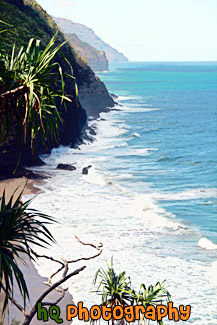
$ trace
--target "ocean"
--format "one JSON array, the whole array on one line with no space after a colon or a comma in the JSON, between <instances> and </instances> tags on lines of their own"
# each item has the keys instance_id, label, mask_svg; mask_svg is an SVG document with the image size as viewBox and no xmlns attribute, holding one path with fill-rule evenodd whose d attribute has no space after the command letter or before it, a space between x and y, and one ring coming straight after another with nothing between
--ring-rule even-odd
<instances>
[{"instance_id":1,"label":"ocean","mask_svg":"<svg viewBox=\"0 0 217 325\"><path fill-rule=\"evenodd\" d=\"M165 280L175 306L191 304L192 308L190 320L178 324L212 325L217 324L217 140L217 63L163 63L132 62L120 64L110 64L110 71L97 74L105 84L111 94L115 94L116 108L108 113L102 113L97 120L89 120L89 124L97 133L93 142L85 141L78 150L62 146L52 151L51 155L42 157L47 165L33 169L51 176L41 187L42 191L34 200L31 206L57 218L60 223L49 226L58 244L49 249L49 255L61 258L74 259L78 257L94 255L96 250L77 243L74 237L76 235L85 242L103 243L103 251L100 257L89 261L82 261L72 266L72 270L83 265L88 266L83 272L68 281L69 290L76 302L83 301L85 306L100 304L101 298L94 293L92 283L95 272L101 267L106 268L106 260L114 259L114 267L117 272L125 270L130 277L134 287L138 290L141 283L148 285ZM41 275L48 276L55 267L51 262L43 261L35 266ZM76 171L71 172L56 169L57 163L75 163ZM81 175L82 168L91 164L88 175ZM164 324L176 324L172 321L164 320ZM74 320L73 324L82 324ZM38 252L46 252L40 248Z\"/></svg>"}]
</instances>

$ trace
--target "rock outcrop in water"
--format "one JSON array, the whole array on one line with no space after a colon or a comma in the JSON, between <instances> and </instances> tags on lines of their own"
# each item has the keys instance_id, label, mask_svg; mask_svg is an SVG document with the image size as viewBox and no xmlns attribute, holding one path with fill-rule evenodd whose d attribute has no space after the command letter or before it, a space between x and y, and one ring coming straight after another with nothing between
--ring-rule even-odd
<instances>
[{"instance_id":1,"label":"rock outcrop in water","mask_svg":"<svg viewBox=\"0 0 217 325\"><path fill-rule=\"evenodd\" d=\"M59 165L58 163L57 169L68 170L68 171L72 171L76 170L76 167L71 164L66 164L60 163Z\"/></svg>"},{"instance_id":2,"label":"rock outcrop in water","mask_svg":"<svg viewBox=\"0 0 217 325\"><path fill-rule=\"evenodd\" d=\"M82 174L87 175L89 170L92 166L90 164L88 167L84 167L82 170Z\"/></svg>"},{"instance_id":3,"label":"rock outcrop in water","mask_svg":"<svg viewBox=\"0 0 217 325\"><path fill-rule=\"evenodd\" d=\"M60 127L60 144L73 146L81 141L81 134L84 129L88 116L98 117L100 112L107 112L109 108L114 106L114 101L109 95L105 86L86 63L82 59L77 53L72 46L66 43L62 51L72 66L74 75L77 80L79 94L78 101L78 105L75 99L75 88L74 81L69 78L65 79L65 86L66 94L74 97L72 103L67 103L66 111L63 107L61 113L64 123ZM11 51L14 42L16 39L16 48L18 49L22 46L26 46L30 38L40 39L42 44L42 48L44 48L56 31L58 27L54 21L39 5L35 0L16 0L16 6L14 0L7 0L7 2L2 0L0 3L0 19L14 26L14 32L18 35L8 34L3 45L7 51ZM13 171L19 158L19 152L16 147L16 141L11 141L7 148L3 147L0 148L0 176L9 176ZM48 152L41 144L39 140L36 144L36 153L33 158L31 151L30 144L27 140L27 144L22 149L22 158L20 166L38 164L39 162L38 154ZM71 74L70 67L60 55L56 59L62 67L64 72ZM63 34L59 33L56 44L61 43L65 40ZM51 146L56 146L59 144L55 143Z\"/></svg>"},{"instance_id":4,"label":"rock outcrop in water","mask_svg":"<svg viewBox=\"0 0 217 325\"><path fill-rule=\"evenodd\" d=\"M95 34L93 30L84 25L78 23L74 23L73 21L66 19L53 17L56 22L60 27L62 32L66 34L75 34L78 36L81 41L86 42L96 49L100 51L104 51L108 60L108 62L128 62L128 60L123 54L119 52L108 44L107 44Z\"/></svg>"}]
</instances>

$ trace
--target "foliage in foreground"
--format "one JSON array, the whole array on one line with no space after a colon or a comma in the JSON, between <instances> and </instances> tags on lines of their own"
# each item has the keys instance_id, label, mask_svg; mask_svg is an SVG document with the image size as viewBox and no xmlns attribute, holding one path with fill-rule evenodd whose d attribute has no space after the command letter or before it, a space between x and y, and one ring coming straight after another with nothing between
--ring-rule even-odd
<instances>
[{"instance_id":1,"label":"foliage in foreground","mask_svg":"<svg viewBox=\"0 0 217 325\"><path fill-rule=\"evenodd\" d=\"M40 48L40 40L30 39L26 50L22 46L20 50L16 55L15 44L10 56L0 45L0 146L8 142L11 137L16 139L18 149L22 154L22 144L30 137L33 150L37 134L44 145L51 138L56 140L58 136L58 123L61 119L56 106L56 97L62 102L66 100L71 101L64 93L64 76L61 66L56 62L53 62L54 56L58 53L65 42L55 47L55 42L58 32L58 30L43 51ZM30 245L38 245L42 247L51 242L55 241L53 237L45 225L54 219L28 207L32 200L23 203L21 200L22 191L15 200L15 193L10 197L9 202L6 202L5 190L0 200L0 292L4 290L5 296L2 313L4 312L9 300L13 299L14 285L15 280L19 290L23 299L25 308L26 299L29 298L28 289L22 272L17 263L17 259L24 263L21 253L33 260L37 255L31 249ZM0 30L1 39L11 26L1 20L0 22L5 28ZM67 77L75 78L70 75L64 75Z\"/></svg>"},{"instance_id":2,"label":"foliage in foreground","mask_svg":"<svg viewBox=\"0 0 217 325\"><path fill-rule=\"evenodd\" d=\"M29 298L28 289L22 272L17 263L18 259L25 264L21 254L24 254L33 261L35 258L35 254L31 249L30 245L37 245L43 247L51 242L55 242L53 237L45 225L52 222L53 218L41 213L36 210L28 208L31 200L22 203L21 198L23 191L22 191L15 200L15 191L8 202L6 202L6 196L4 190L3 195L0 199L0 291L5 291L5 297L3 311L4 311L10 298L13 297L14 285L16 279L17 284L25 305L26 298Z\"/></svg>"},{"instance_id":3,"label":"foliage in foreground","mask_svg":"<svg viewBox=\"0 0 217 325\"><path fill-rule=\"evenodd\" d=\"M38 134L44 146L51 138L51 141L58 141L58 124L61 119L57 106L56 100L59 98L62 104L65 101L71 101L71 99L65 95L64 84L64 77L70 77L76 80L72 75L64 74L61 67L58 62L53 62L54 58L61 48L67 41L55 47L55 42L58 32L58 30L43 51L40 48L40 40L30 39L26 50L22 46L17 55L15 52L15 44L10 55L1 48L0 55L0 81L1 117L0 124L1 130L0 145L5 143L7 139L14 135L17 139L17 143L21 151L23 141L26 142L26 138L30 136L32 149L34 149L34 144Z\"/></svg>"},{"instance_id":4,"label":"foliage in foreground","mask_svg":"<svg viewBox=\"0 0 217 325\"><path fill-rule=\"evenodd\" d=\"M140 289L138 292L133 289L131 283L130 278L126 276L125 272L121 272L120 274L116 274L113 267L113 257L111 260L111 267L107 262L107 269L100 268L96 273L93 281L93 285L96 286L98 279L99 283L95 292L103 298L101 304L114 309L115 306L127 307L125 306L139 305L137 304L143 305L145 309L149 306L155 307L163 303L163 301L170 301L171 297L165 286L165 280L161 283L157 282L155 286L151 285L147 288L144 283L140 285ZM146 321L143 316L140 321L140 324L146 324ZM161 321L156 322L161 325L164 323ZM112 325L116 322L112 319Z\"/></svg>"}]
</instances>

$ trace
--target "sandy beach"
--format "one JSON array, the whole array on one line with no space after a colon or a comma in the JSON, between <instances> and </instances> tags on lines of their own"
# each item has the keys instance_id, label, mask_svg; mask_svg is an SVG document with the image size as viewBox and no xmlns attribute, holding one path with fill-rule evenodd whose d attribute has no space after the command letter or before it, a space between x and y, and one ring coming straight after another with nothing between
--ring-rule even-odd
<instances>
[{"instance_id":1,"label":"sandy beach","mask_svg":"<svg viewBox=\"0 0 217 325\"><path fill-rule=\"evenodd\" d=\"M28 179L24 177L20 177L22 178L13 178L7 179L0 181L0 195L1 197L4 190L5 190L7 198L9 198L13 193L16 189L15 196L16 197L17 197L23 189L24 189L24 190L23 194L26 195L31 194L35 194L40 191L39 188L38 188L33 185L39 183L44 182L41 180L36 180Z\"/></svg>"},{"instance_id":2,"label":"sandy beach","mask_svg":"<svg viewBox=\"0 0 217 325\"><path fill-rule=\"evenodd\" d=\"M31 307L41 294L48 288L43 282L48 280L42 277L38 274L36 269L31 261L24 255L24 259L28 265L26 266L19 262L18 263L23 273L29 290L30 298L30 302L27 302L27 310L31 310ZM41 190L36 186L44 180L28 180L24 177L21 178L7 179L0 182L0 194L1 196L5 188L7 200L11 196L16 188L17 190L15 196L19 195L19 194L23 189L26 184L23 194L25 195L38 193ZM22 324L24 317L22 314L14 305L10 304L9 309L5 318L4 325L8 325L15 324L15 320L19 322L18 324ZM66 305L72 304L72 297L67 291L64 297L58 305L61 311L61 317L64 321L64 323L72 323L65 320L65 315ZM52 302L57 300L60 294L56 291L52 292L47 296L46 301ZM56 324L56 322L50 320L47 322L38 321L36 315L30 324L36 325L43 324ZM16 287L14 297L22 306L22 300L18 290ZM0 298L1 302L3 300L1 296ZM43 261L46 263L46 260Z\"/></svg>"}]
</instances>

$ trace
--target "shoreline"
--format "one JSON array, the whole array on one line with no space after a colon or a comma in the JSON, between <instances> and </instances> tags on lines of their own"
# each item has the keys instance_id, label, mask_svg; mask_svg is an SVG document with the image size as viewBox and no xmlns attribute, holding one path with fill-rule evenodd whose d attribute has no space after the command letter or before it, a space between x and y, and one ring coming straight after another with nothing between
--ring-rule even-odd
<instances>
[{"instance_id":1,"label":"shoreline","mask_svg":"<svg viewBox=\"0 0 217 325\"><path fill-rule=\"evenodd\" d=\"M27 301L27 309L28 311L31 307L44 291L48 288L44 283L48 279L39 275L37 270L33 263L29 260L27 256L22 256L27 264L26 266L18 260L18 264L24 275L27 285L29 292L31 302ZM37 184L44 184L46 180L31 179L27 179L26 177L16 178L5 179L0 181L0 197L5 189L6 195L6 199L7 201L16 189L15 196L16 198L21 192L24 188L23 195L28 195L40 193L41 189L37 188ZM21 322L24 320L24 316L14 305L10 303L8 307L10 309L7 313L3 325L11 325L12 320L17 320L15 321ZM63 299L57 304L60 308L61 314L62 319L63 317L64 324L66 323L71 324L71 321L66 321L65 315L66 305L73 303L73 297L67 290ZM47 297L46 301L52 302L57 300L60 294L56 291L52 291ZM19 291L15 285L14 297L18 302L22 303L21 297ZM35 316L31 322L32 325L38 325L39 322ZM45 324L56 324L55 321L50 320L47 322L42 322ZM24 190L25 183L26 185Z\"/></svg>"},{"instance_id":2,"label":"shoreline","mask_svg":"<svg viewBox=\"0 0 217 325\"><path fill-rule=\"evenodd\" d=\"M0 196L1 196L5 188L6 197L10 197L16 189L15 196L16 198L21 192L24 188L23 194L24 195L36 194L41 190L33 185L39 183L43 183L43 180L38 180L28 179L25 177L20 177L18 178L9 178L2 180L0 180Z\"/></svg>"}]
</instances>

